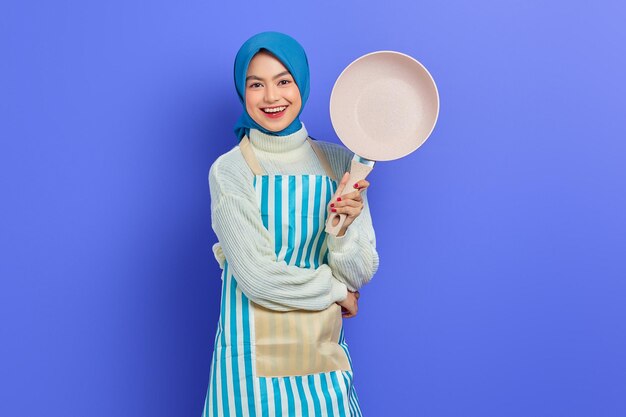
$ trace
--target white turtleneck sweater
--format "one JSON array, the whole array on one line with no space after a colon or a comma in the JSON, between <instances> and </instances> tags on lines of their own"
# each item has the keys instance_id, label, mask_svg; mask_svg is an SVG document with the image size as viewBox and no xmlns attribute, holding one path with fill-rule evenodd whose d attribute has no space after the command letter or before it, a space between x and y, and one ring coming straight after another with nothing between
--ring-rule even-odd
<instances>
[{"instance_id":1,"label":"white turtleneck sweater","mask_svg":"<svg viewBox=\"0 0 626 417\"><path fill-rule=\"evenodd\" d=\"M253 174L237 146L219 157L212 165L209 174L211 201L212 226L219 241L213 248L216 258L222 268L226 259L240 289L251 301L273 310L286 311L299 309L308 310L321 310L347 297L347 290L358 290L372 278L378 267L379 260L376 248L376 242L365 191L362 192L364 208L342 237L327 235L328 255L328 264L322 264L316 269L288 265L283 261L277 261L272 237L262 224L253 183ZM249 138L255 154L265 174L286 175L327 175L307 139L308 134L304 125L299 131L287 136L271 136L251 128ZM328 159L337 180L349 169L353 154L343 147L331 143L317 141Z\"/></svg>"}]
</instances>

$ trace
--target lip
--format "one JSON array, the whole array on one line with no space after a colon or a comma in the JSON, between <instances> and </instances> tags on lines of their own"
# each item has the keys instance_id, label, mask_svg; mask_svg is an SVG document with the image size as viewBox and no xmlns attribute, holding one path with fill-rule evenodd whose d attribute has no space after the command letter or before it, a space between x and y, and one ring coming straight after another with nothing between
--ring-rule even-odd
<instances>
[{"instance_id":1,"label":"lip","mask_svg":"<svg viewBox=\"0 0 626 417\"><path fill-rule=\"evenodd\" d=\"M283 116L288 108L290 106L286 105L279 105L281 106L277 106L267 107L261 108L261 112L262 112L264 116L270 119L277 119ZM267 113L263 110L265 109L269 109L276 108L279 107L284 107L286 108L282 111L274 113Z\"/></svg>"}]
</instances>

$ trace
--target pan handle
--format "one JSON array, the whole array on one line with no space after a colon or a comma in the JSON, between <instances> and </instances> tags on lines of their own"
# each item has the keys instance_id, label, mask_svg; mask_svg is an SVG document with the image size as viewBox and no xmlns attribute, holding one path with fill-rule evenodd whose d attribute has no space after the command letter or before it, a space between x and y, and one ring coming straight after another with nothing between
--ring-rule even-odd
<instances>
[{"instance_id":1,"label":"pan handle","mask_svg":"<svg viewBox=\"0 0 626 417\"><path fill-rule=\"evenodd\" d=\"M351 163L350 175L347 184L354 184L361 180L366 178L373 168L375 162L356 156L356 154ZM329 235L337 236L343 225L347 216L346 214L342 214L329 212L325 230ZM347 192L344 188L342 196L352 191L352 189L348 189Z\"/></svg>"}]
</instances>

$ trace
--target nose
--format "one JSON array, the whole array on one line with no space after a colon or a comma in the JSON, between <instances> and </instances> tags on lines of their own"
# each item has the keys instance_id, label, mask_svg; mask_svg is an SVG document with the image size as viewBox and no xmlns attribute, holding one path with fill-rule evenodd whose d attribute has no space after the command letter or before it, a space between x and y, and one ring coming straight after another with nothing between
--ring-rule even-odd
<instances>
[{"instance_id":1,"label":"nose","mask_svg":"<svg viewBox=\"0 0 626 417\"><path fill-rule=\"evenodd\" d=\"M266 87L265 94L265 98L266 102L271 103L275 102L279 99L278 92L276 86L275 86L270 83L271 84Z\"/></svg>"}]
</instances>

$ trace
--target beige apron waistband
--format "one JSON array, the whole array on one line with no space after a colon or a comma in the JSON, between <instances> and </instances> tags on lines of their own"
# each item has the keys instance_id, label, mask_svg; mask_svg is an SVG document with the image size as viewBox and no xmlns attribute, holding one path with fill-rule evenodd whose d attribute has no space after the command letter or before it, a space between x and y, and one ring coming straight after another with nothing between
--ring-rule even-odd
<instances>
[{"instance_id":1,"label":"beige apron waistband","mask_svg":"<svg viewBox=\"0 0 626 417\"><path fill-rule=\"evenodd\" d=\"M260 175L264 172L254 153L252 146L247 136L244 136L240 142L239 147L242 154L247 164L255 175ZM331 179L336 180L336 179L326 155L315 141L308 137L306 138L312 148L326 173Z\"/></svg>"}]
</instances>

